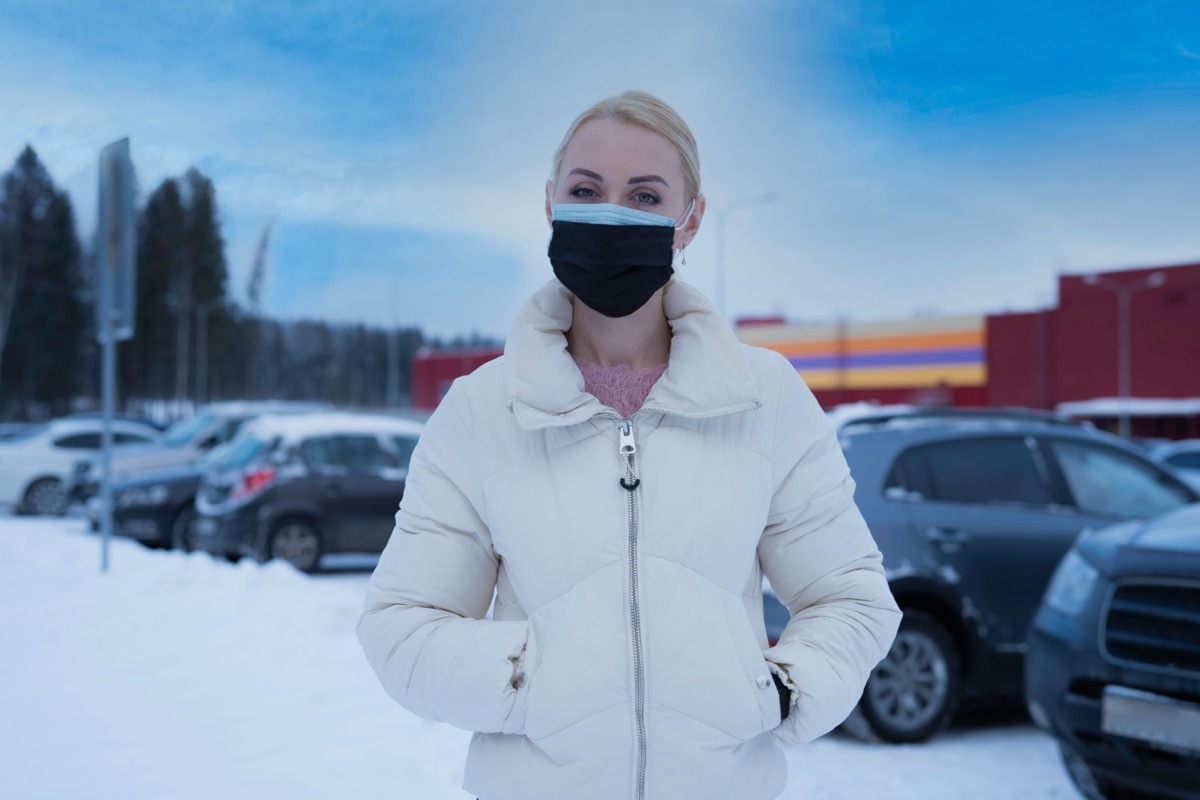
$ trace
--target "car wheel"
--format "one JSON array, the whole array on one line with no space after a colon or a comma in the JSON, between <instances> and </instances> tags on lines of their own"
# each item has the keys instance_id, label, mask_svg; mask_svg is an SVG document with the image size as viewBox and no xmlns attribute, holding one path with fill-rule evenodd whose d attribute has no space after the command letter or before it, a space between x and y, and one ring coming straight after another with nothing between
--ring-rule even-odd
<instances>
[{"instance_id":1,"label":"car wheel","mask_svg":"<svg viewBox=\"0 0 1200 800\"><path fill-rule=\"evenodd\" d=\"M301 571L311 573L317 570L321 552L321 539L316 529L310 522L299 520L287 520L279 525L272 533L268 546L268 560L278 558L288 562Z\"/></svg>"},{"instance_id":2,"label":"car wheel","mask_svg":"<svg viewBox=\"0 0 1200 800\"><path fill-rule=\"evenodd\" d=\"M23 513L33 515L62 516L67 510L67 498L63 482L57 478L47 477L34 481L26 490L21 507Z\"/></svg>"},{"instance_id":3,"label":"car wheel","mask_svg":"<svg viewBox=\"0 0 1200 800\"><path fill-rule=\"evenodd\" d=\"M1096 776L1086 761L1075 749L1064 743L1060 743L1060 753L1066 771L1079 792L1088 800L1134 800L1145 796L1134 791L1126 789L1110 781Z\"/></svg>"},{"instance_id":4,"label":"car wheel","mask_svg":"<svg viewBox=\"0 0 1200 800\"><path fill-rule=\"evenodd\" d=\"M906 611L898 633L887 655L873 670L857 707L843 726L848 733L862 739L895 743L922 742L947 726L957 709L961 694L961 661L953 640L944 627L931 616L917 611Z\"/></svg>"},{"instance_id":5,"label":"car wheel","mask_svg":"<svg viewBox=\"0 0 1200 800\"><path fill-rule=\"evenodd\" d=\"M169 548L189 553L195 550L195 525L197 517L194 507L189 504L179 511L172 524Z\"/></svg>"}]
</instances>

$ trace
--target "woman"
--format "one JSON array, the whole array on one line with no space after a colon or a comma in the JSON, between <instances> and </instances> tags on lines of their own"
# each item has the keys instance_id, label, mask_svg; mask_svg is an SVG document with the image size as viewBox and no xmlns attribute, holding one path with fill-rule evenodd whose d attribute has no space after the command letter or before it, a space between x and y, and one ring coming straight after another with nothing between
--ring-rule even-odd
<instances>
[{"instance_id":1,"label":"woman","mask_svg":"<svg viewBox=\"0 0 1200 800\"><path fill-rule=\"evenodd\" d=\"M679 115L653 96L631 91L588 109L567 131L546 186L546 214L552 230L549 254L556 278L534 295L515 321L503 357L456 381L429 422L412 461L396 528L372 579L358 633L369 660L389 694L418 715L474 731L463 786L483 800L774 798L786 785L786 763L779 743L811 741L840 723L857 702L870 670L887 651L899 621L874 542L853 501L853 483L830 425L802 380L781 355L740 344L706 299L672 276L672 263L699 231L704 214L695 141ZM792 616L776 647L767 647L760 595L764 573Z\"/></svg>"}]
</instances>

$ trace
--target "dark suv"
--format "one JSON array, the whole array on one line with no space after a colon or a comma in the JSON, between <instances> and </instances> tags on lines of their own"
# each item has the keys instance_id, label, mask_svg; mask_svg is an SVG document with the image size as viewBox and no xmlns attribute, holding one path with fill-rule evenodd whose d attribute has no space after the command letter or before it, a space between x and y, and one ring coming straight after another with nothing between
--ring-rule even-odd
<instances>
[{"instance_id":1,"label":"dark suv","mask_svg":"<svg viewBox=\"0 0 1200 800\"><path fill-rule=\"evenodd\" d=\"M264 416L247 425L215 469L206 472L196 496L197 518L192 532L195 547L233 559L250 555L262 562L279 557L305 572L317 571L322 554L336 552L381 552L391 533L404 488L408 463L423 426L411 420L379 415L330 413L309 415Z\"/></svg>"},{"instance_id":2,"label":"dark suv","mask_svg":"<svg viewBox=\"0 0 1200 800\"><path fill-rule=\"evenodd\" d=\"M1056 570L1030 631L1026 670L1026 699L1033 720L1058 739L1068 773L1088 800L1152 796L1200 800L1200 505L1193 505L1143 522L1132 522L1082 534Z\"/></svg>"},{"instance_id":3,"label":"dark suv","mask_svg":"<svg viewBox=\"0 0 1200 800\"><path fill-rule=\"evenodd\" d=\"M857 487L855 499L883 553L889 584L905 616L889 654L872 673L861 700L843 729L864 738L898 742L922 741L949 723L962 698L1021 697L1026 633L1052 571L1082 529L1156 514L1200 499L1193 490L1117 437L1053 419L960 419L897 417L877 424L844 426L839 437Z\"/></svg>"}]
</instances>

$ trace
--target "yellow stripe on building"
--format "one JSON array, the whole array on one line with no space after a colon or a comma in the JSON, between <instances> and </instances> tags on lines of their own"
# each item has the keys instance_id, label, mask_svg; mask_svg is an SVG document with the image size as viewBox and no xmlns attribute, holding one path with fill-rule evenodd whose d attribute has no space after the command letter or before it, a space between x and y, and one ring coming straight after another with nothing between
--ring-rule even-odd
<instances>
[{"instance_id":1,"label":"yellow stripe on building","mask_svg":"<svg viewBox=\"0 0 1200 800\"><path fill-rule=\"evenodd\" d=\"M860 369L846 370L840 374L835 370L808 370L799 372L811 389L818 390L847 389L871 389L925 387L942 385L964 387L984 386L987 382L987 372L985 364L968 364L964 365L934 365L918 367Z\"/></svg>"}]
</instances>

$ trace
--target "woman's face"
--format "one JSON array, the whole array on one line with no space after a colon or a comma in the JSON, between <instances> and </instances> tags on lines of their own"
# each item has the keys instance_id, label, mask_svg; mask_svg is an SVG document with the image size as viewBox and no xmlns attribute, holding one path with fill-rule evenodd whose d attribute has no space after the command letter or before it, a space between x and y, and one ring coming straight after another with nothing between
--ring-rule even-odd
<instances>
[{"instance_id":1,"label":"woman's face","mask_svg":"<svg viewBox=\"0 0 1200 800\"><path fill-rule=\"evenodd\" d=\"M681 158L672 144L663 136L646 128L610 119L601 119L588 122L579 128L566 147L560 173L546 184L546 219L552 222L552 203L611 203L671 217L684 227L675 233L675 248L685 248L695 236L704 212L704 197L697 198L695 207L686 222L681 220L691 199L686 194Z\"/></svg>"}]
</instances>

